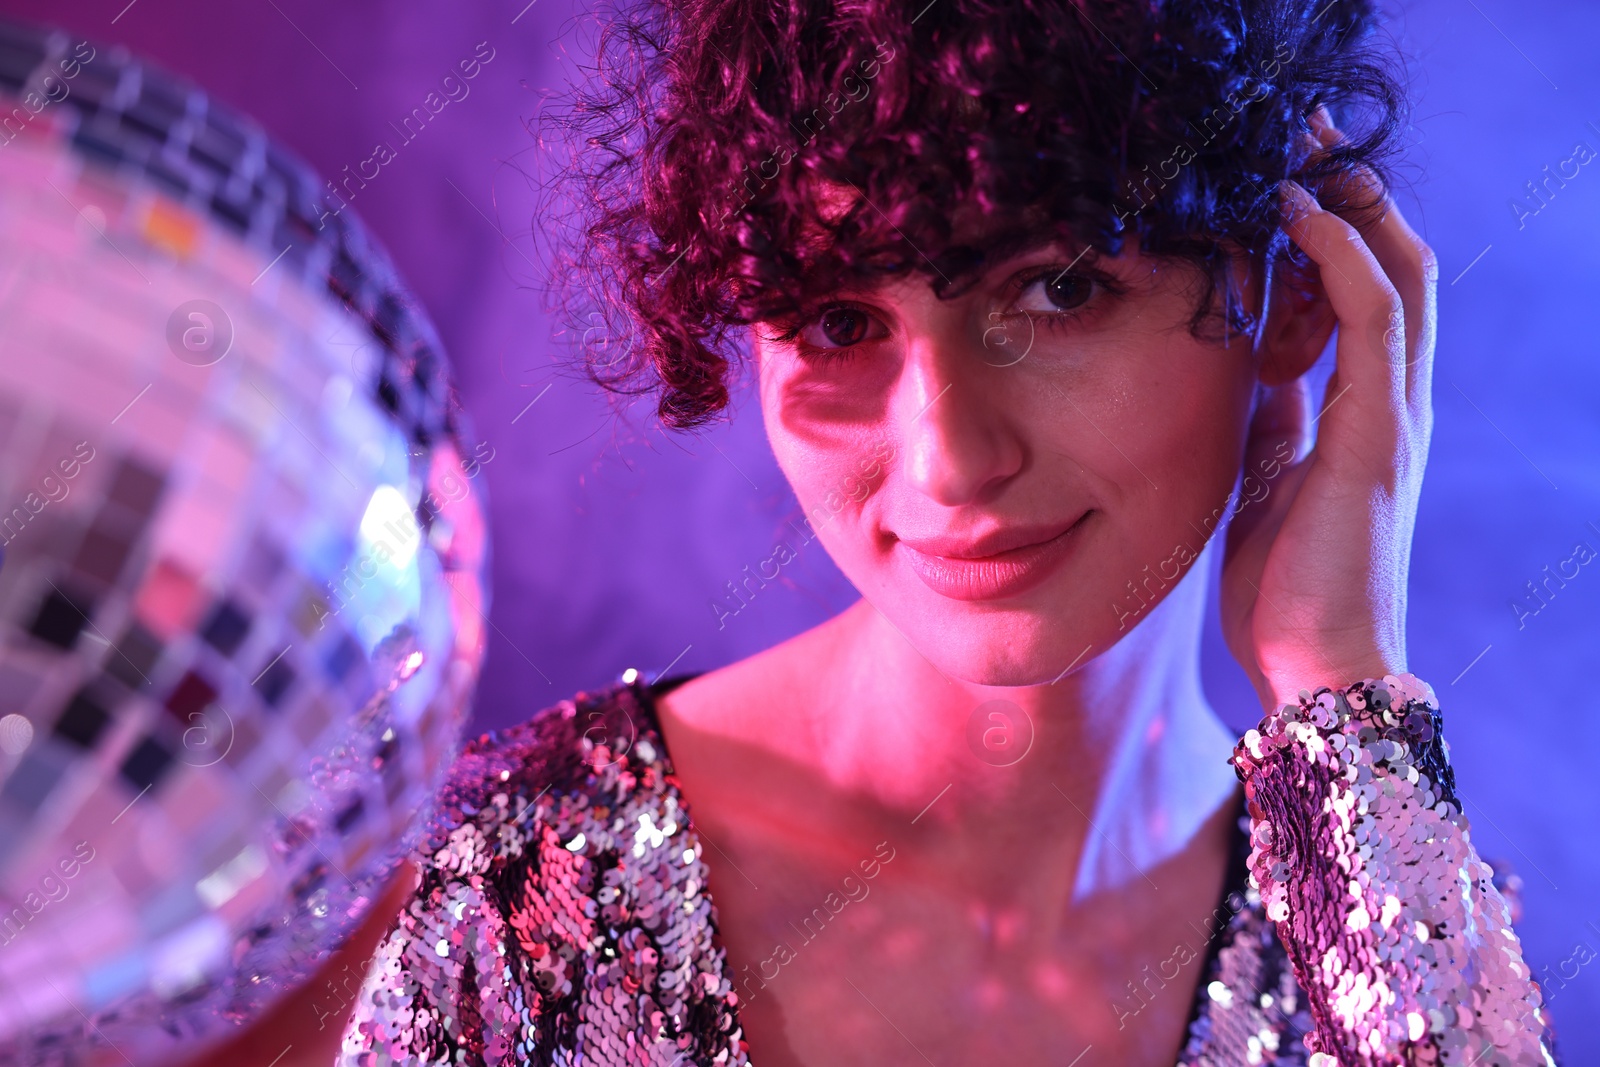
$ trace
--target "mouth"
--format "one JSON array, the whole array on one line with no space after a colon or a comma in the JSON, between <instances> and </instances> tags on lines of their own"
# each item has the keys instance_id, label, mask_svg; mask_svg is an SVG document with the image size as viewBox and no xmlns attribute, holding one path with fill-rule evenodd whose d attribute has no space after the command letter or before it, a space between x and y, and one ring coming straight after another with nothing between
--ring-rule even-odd
<instances>
[{"instance_id":1,"label":"mouth","mask_svg":"<svg viewBox=\"0 0 1600 1067\"><path fill-rule=\"evenodd\" d=\"M895 549L929 589L950 599L969 601L998 600L1023 595L1049 578L1072 553L1089 518L1095 513L1091 509L1056 534L1035 529L1002 530L975 540L941 539L896 542Z\"/></svg>"}]
</instances>

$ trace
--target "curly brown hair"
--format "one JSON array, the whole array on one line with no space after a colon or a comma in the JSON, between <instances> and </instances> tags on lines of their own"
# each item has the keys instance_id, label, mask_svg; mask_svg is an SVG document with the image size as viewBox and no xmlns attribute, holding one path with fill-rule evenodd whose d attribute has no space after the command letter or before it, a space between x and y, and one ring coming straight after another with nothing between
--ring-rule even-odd
<instances>
[{"instance_id":1,"label":"curly brown hair","mask_svg":"<svg viewBox=\"0 0 1600 1067\"><path fill-rule=\"evenodd\" d=\"M1229 265L1238 257L1294 256L1281 230L1275 184L1289 176L1329 191L1323 202L1360 211L1377 205L1339 204L1340 176L1365 165L1386 181L1406 102L1390 53L1379 48L1372 0L703 0L644 0L602 16L592 76L543 115L543 131L568 152L540 227L557 242L550 262L554 306L591 379L617 394L658 393L657 414L672 429L703 424L729 403L729 371L739 360L734 330L755 323L804 319L839 285L913 271L927 274L941 299L957 294L993 263L1046 233L1114 257L1132 234L1142 253L1194 264L1202 275L1191 330L1218 316L1231 329L1252 325ZM1310 114L1326 104L1346 131L1337 147L1311 156L1304 138ZM852 186L861 194L844 213L820 210L816 194L824 184ZM963 233L953 221L977 213L982 229Z\"/></svg>"}]
</instances>

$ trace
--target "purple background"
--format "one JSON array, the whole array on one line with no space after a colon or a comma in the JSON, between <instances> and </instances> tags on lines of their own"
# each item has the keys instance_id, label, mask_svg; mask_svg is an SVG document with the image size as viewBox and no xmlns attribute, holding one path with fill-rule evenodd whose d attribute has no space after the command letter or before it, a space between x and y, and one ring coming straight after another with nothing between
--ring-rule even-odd
<instances>
[{"instance_id":1,"label":"purple background","mask_svg":"<svg viewBox=\"0 0 1600 1067\"><path fill-rule=\"evenodd\" d=\"M644 406L620 423L584 381L564 369L535 291L534 200L528 180L540 152L524 125L538 112L540 90L579 75L572 27L586 10L568 0L460 4L460 0L284 0L224 4L200 0L0 0L0 10L134 48L248 112L328 176L368 158L380 139L399 151L351 204L386 244L440 328L477 430L497 451L486 467L495 555L492 641L475 717L483 727L512 723L580 688L600 686L631 665L649 673L710 668L743 657L824 620L855 597L820 547L811 547L720 631L708 601L744 567L768 556L780 526L799 511L767 447L754 397L740 396L733 421L697 435L671 435L651 426ZM1600 9L1572 1L1423 0L1400 9L1391 29L1413 63L1416 126L1402 205L1442 260L1435 431L1412 561L1410 666L1440 691L1463 797L1482 853L1509 859L1524 879L1527 913L1518 926L1534 970L1545 977L1568 1064L1600 1063L1600 957L1600 899L1595 758L1600 752L1600 701L1594 697L1600 566L1587 565L1520 628L1511 604L1583 542L1600 552L1596 238L1600 236L1600 159L1586 165L1521 226L1509 203L1583 141L1600 153ZM464 100L447 105L415 140L402 146L390 128L485 40L496 50ZM1208 691L1226 720L1243 730L1260 712L1212 627L1204 668Z\"/></svg>"}]
</instances>

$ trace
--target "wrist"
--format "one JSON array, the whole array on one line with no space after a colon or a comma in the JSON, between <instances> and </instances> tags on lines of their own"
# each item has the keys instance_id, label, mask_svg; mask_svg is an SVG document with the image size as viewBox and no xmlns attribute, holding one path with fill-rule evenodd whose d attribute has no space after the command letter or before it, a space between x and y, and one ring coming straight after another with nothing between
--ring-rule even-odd
<instances>
[{"instance_id":1,"label":"wrist","mask_svg":"<svg viewBox=\"0 0 1600 1067\"><path fill-rule=\"evenodd\" d=\"M1429 806L1447 799L1460 812L1448 755L1449 747L1442 737L1442 722L1437 695L1430 684L1407 671L1371 676L1339 686L1304 689L1269 709L1256 728L1246 732L1237 745L1230 761L1241 779L1249 782L1265 766L1279 760L1339 763L1330 753L1342 753L1345 760L1353 759L1353 753L1379 740L1398 742L1398 754L1431 777ZM1365 759L1380 761L1390 759L1395 753L1381 746Z\"/></svg>"},{"instance_id":2,"label":"wrist","mask_svg":"<svg viewBox=\"0 0 1600 1067\"><path fill-rule=\"evenodd\" d=\"M1334 662L1345 669L1337 676L1328 662L1323 661L1264 672L1257 688L1266 711L1274 711L1286 704L1298 704L1302 690L1313 694L1319 689L1340 690L1365 680L1380 680L1388 676L1400 676L1407 673L1404 657L1379 653L1356 657L1344 657Z\"/></svg>"}]
</instances>

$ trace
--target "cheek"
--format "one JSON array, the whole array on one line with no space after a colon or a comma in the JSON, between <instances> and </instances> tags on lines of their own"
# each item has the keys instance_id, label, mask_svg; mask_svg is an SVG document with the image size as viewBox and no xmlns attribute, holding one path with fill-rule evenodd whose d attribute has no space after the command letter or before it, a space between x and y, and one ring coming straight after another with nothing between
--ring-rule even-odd
<instances>
[{"instance_id":1,"label":"cheek","mask_svg":"<svg viewBox=\"0 0 1600 1067\"><path fill-rule=\"evenodd\" d=\"M898 374L897 361L879 356L857 357L819 365L807 364L789 352L763 357L761 373L763 410L769 428L799 442L830 450L851 447L862 438L880 432L889 415L889 407Z\"/></svg>"},{"instance_id":2,"label":"cheek","mask_svg":"<svg viewBox=\"0 0 1600 1067\"><path fill-rule=\"evenodd\" d=\"M885 423L856 403L848 417L840 417L849 400L792 376L786 380L770 380L765 372L762 380L763 414L769 441L779 465L798 497L804 514L820 532L830 553L840 562L865 548L865 533L852 533L885 477L894 452Z\"/></svg>"},{"instance_id":3,"label":"cheek","mask_svg":"<svg viewBox=\"0 0 1600 1067\"><path fill-rule=\"evenodd\" d=\"M1080 465L1106 507L1122 557L1115 573L1130 577L1168 557L1180 542L1199 552L1215 523L1203 521L1215 509L1225 507L1241 461L1244 430L1254 383L1253 369L1245 352L1203 344L1182 331L1131 340L1105 368L1077 383L1065 408L1070 414L1053 433L1051 449Z\"/></svg>"},{"instance_id":4,"label":"cheek","mask_svg":"<svg viewBox=\"0 0 1600 1067\"><path fill-rule=\"evenodd\" d=\"M884 479L885 469L878 440L867 433L818 439L814 436L791 435L780 430L769 430L769 437L780 467L788 479L806 515L820 528L825 521L832 527L850 526L861 514Z\"/></svg>"},{"instance_id":5,"label":"cheek","mask_svg":"<svg viewBox=\"0 0 1600 1067\"><path fill-rule=\"evenodd\" d=\"M1239 461L1242 425L1249 400L1238 398L1221 375L1179 375L1147 382L1125 418L1108 432L1119 448L1140 469L1135 484L1168 498L1168 509L1174 499L1184 499L1204 487L1207 498L1218 481L1231 484Z\"/></svg>"}]
</instances>

